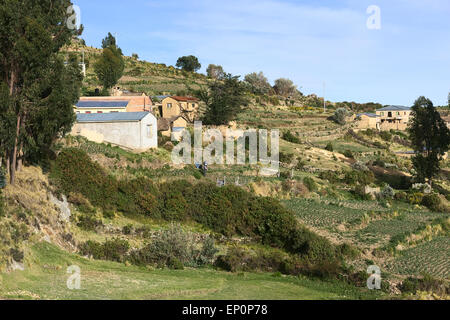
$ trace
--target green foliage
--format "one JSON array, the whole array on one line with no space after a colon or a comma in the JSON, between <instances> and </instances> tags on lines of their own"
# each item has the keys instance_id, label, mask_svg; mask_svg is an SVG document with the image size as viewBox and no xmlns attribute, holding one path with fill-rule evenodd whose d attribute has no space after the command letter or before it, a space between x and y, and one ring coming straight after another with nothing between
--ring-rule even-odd
<instances>
[{"instance_id":1,"label":"green foliage","mask_svg":"<svg viewBox=\"0 0 450 320\"><path fill-rule=\"evenodd\" d=\"M113 46L116 47L117 47L117 45L116 38L109 32L107 36L102 40L102 48L105 49Z\"/></svg>"},{"instance_id":2,"label":"green foliage","mask_svg":"<svg viewBox=\"0 0 450 320\"><path fill-rule=\"evenodd\" d=\"M354 155L352 151L350 150L345 150L343 154L344 156L350 159L354 159Z\"/></svg>"},{"instance_id":3,"label":"green foliage","mask_svg":"<svg viewBox=\"0 0 450 320\"><path fill-rule=\"evenodd\" d=\"M424 206L435 212L439 212L443 211L444 208L443 207L442 202L438 194L432 193L433 194L428 194L424 195L422 200L421 203Z\"/></svg>"},{"instance_id":4,"label":"green foliage","mask_svg":"<svg viewBox=\"0 0 450 320\"><path fill-rule=\"evenodd\" d=\"M250 89L250 90L253 94L262 95L271 93L272 89L272 88L268 80L261 71L258 73L251 73L245 76L245 82L249 85Z\"/></svg>"},{"instance_id":5,"label":"green foliage","mask_svg":"<svg viewBox=\"0 0 450 320\"><path fill-rule=\"evenodd\" d=\"M284 97L294 96L298 91L292 80L283 78L281 78L276 80L275 81L274 89L276 93L277 94Z\"/></svg>"},{"instance_id":6,"label":"green foliage","mask_svg":"<svg viewBox=\"0 0 450 320\"><path fill-rule=\"evenodd\" d=\"M6 179L6 173L3 167L0 166L0 189L1 189L5 188L7 184Z\"/></svg>"},{"instance_id":7,"label":"green foliage","mask_svg":"<svg viewBox=\"0 0 450 320\"><path fill-rule=\"evenodd\" d=\"M106 174L98 164L92 162L84 152L76 149L64 149L53 165L50 177L53 183L57 185L61 191L67 194L74 192L82 194L93 204L107 210L118 210L127 213L142 213L154 218L160 218L170 221L182 221L193 220L213 230L226 236L246 236L260 240L262 244L278 247L300 255L312 261L333 258L334 247L325 239L316 235L297 223L293 213L287 210L275 199L257 197L235 186L228 186L220 188L208 183L200 183L193 185L186 181L175 181L154 186L151 182L145 179L139 179L128 182L118 182L112 177Z\"/></svg>"},{"instance_id":8,"label":"green foliage","mask_svg":"<svg viewBox=\"0 0 450 320\"><path fill-rule=\"evenodd\" d=\"M292 153L290 153L280 152L279 159L280 162L287 164L291 164L294 159L295 155Z\"/></svg>"},{"instance_id":9,"label":"green foliage","mask_svg":"<svg viewBox=\"0 0 450 320\"><path fill-rule=\"evenodd\" d=\"M207 75L209 78L218 80L223 79L223 78L226 74L224 71L222 66L218 65L210 64L207 69Z\"/></svg>"},{"instance_id":10,"label":"green foliage","mask_svg":"<svg viewBox=\"0 0 450 320\"><path fill-rule=\"evenodd\" d=\"M84 152L75 148L69 148L63 150L59 155L53 164L51 170L50 179L64 194L79 193L88 199L94 205L104 209L109 209L114 208L114 204L117 203L118 189L117 181L106 173L100 165L91 161L88 155Z\"/></svg>"},{"instance_id":11,"label":"green foliage","mask_svg":"<svg viewBox=\"0 0 450 320\"><path fill-rule=\"evenodd\" d=\"M445 123L442 119L438 110L434 107L432 102L424 97L419 97L412 108L412 119L408 131L416 155L413 159L413 164L417 173L416 177L419 182L425 182L427 179L431 181L436 176L440 169L440 162L444 154L449 150L450 142L450 131Z\"/></svg>"},{"instance_id":12,"label":"green foliage","mask_svg":"<svg viewBox=\"0 0 450 320\"><path fill-rule=\"evenodd\" d=\"M305 177L303 180L304 185L307 187L310 192L316 192L318 189L318 187L316 183L313 179L309 177Z\"/></svg>"},{"instance_id":13,"label":"green foliage","mask_svg":"<svg viewBox=\"0 0 450 320\"><path fill-rule=\"evenodd\" d=\"M69 59L66 67L60 53L60 49L65 45L69 44L73 36L78 35L81 30L72 30L68 28L67 19L67 9L72 3L68 0L56 1L45 0L41 1L5 1L0 6L0 75L0 154L5 154L10 162L10 179L14 183L16 166L15 157L19 155L23 160L37 162L48 157L52 146L56 139L70 131L75 118L73 111L73 106L79 98L82 76L76 59Z\"/></svg>"},{"instance_id":14,"label":"green foliage","mask_svg":"<svg viewBox=\"0 0 450 320\"><path fill-rule=\"evenodd\" d=\"M103 226L103 225L102 221L95 218L94 216L90 215L83 215L79 217L78 220L77 226L84 230L89 231L96 231L97 228Z\"/></svg>"},{"instance_id":15,"label":"green foliage","mask_svg":"<svg viewBox=\"0 0 450 320\"><path fill-rule=\"evenodd\" d=\"M410 277L406 279L401 283L400 290L404 293L409 293L416 294L420 291L425 292L432 292L436 294L441 296L445 296L450 294L450 288L449 284L442 280L436 279L426 273L423 278L416 278Z\"/></svg>"},{"instance_id":16,"label":"green foliage","mask_svg":"<svg viewBox=\"0 0 450 320\"><path fill-rule=\"evenodd\" d=\"M423 200L424 196L424 194L419 192L415 192L417 193L410 194L408 198L409 202L412 204L421 204Z\"/></svg>"},{"instance_id":17,"label":"green foliage","mask_svg":"<svg viewBox=\"0 0 450 320\"><path fill-rule=\"evenodd\" d=\"M198 58L192 55L188 56L184 56L179 58L176 64L176 67L180 68L185 71L190 72L194 72L198 71L201 67L201 63L200 65Z\"/></svg>"},{"instance_id":18,"label":"green foliage","mask_svg":"<svg viewBox=\"0 0 450 320\"><path fill-rule=\"evenodd\" d=\"M325 150L326 150L330 152L334 152L334 148L332 143L330 141L325 148Z\"/></svg>"},{"instance_id":19,"label":"green foliage","mask_svg":"<svg viewBox=\"0 0 450 320\"><path fill-rule=\"evenodd\" d=\"M382 131L381 133L380 131L380 136L384 141L389 142L392 140L392 134L390 132L386 131Z\"/></svg>"},{"instance_id":20,"label":"green foliage","mask_svg":"<svg viewBox=\"0 0 450 320\"><path fill-rule=\"evenodd\" d=\"M199 250L196 245L191 234L183 231L180 225L172 224L169 229L165 230L159 232L151 243L142 249L131 252L130 257L131 262L138 265L156 265L160 268L167 267L171 269L183 269L185 265L195 267L207 265L212 263L218 250L215 246L213 238L209 236L204 240L200 241L201 249Z\"/></svg>"},{"instance_id":21,"label":"green foliage","mask_svg":"<svg viewBox=\"0 0 450 320\"><path fill-rule=\"evenodd\" d=\"M299 138L291 133L291 131L288 131L284 133L282 139L289 142L297 144L300 144L301 142Z\"/></svg>"},{"instance_id":22,"label":"green foliage","mask_svg":"<svg viewBox=\"0 0 450 320\"><path fill-rule=\"evenodd\" d=\"M348 185L359 185L357 184L364 186L372 184L375 180L375 175L371 172L367 172L363 171L351 170L353 171L348 171L346 172L342 181L343 182Z\"/></svg>"},{"instance_id":23,"label":"green foliage","mask_svg":"<svg viewBox=\"0 0 450 320\"><path fill-rule=\"evenodd\" d=\"M94 65L94 69L99 81L103 86L105 90L110 89L117 84L118 80L122 77L124 71L125 65L120 48L113 46L108 47L104 48L101 56Z\"/></svg>"},{"instance_id":24,"label":"green foliage","mask_svg":"<svg viewBox=\"0 0 450 320\"><path fill-rule=\"evenodd\" d=\"M104 244L94 241L88 241L80 245L79 251L81 255L86 256L91 256L95 259L100 260L104 260L120 262L125 262L127 254L130 248L128 241L117 238L111 240L107 240Z\"/></svg>"},{"instance_id":25,"label":"green foliage","mask_svg":"<svg viewBox=\"0 0 450 320\"><path fill-rule=\"evenodd\" d=\"M348 117L349 113L347 109L343 108L338 108L335 112L334 116L333 117L333 121L341 125L345 125L346 123L346 118Z\"/></svg>"},{"instance_id":26,"label":"green foliage","mask_svg":"<svg viewBox=\"0 0 450 320\"><path fill-rule=\"evenodd\" d=\"M248 100L245 95L246 91L245 86L239 81L239 77L235 77L229 74L226 74L222 81L216 81L208 85L208 89L201 89L196 91L195 95L206 104L206 110L204 115L203 122L208 125L228 125L228 123L236 119L237 115L242 111L242 107L248 104Z\"/></svg>"}]
</instances>

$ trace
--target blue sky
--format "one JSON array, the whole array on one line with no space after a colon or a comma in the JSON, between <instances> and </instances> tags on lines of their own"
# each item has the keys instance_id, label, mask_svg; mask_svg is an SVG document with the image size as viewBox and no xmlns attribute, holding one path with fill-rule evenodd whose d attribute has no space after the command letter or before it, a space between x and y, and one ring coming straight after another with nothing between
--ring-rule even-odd
<instances>
[{"instance_id":1,"label":"blue sky","mask_svg":"<svg viewBox=\"0 0 450 320\"><path fill-rule=\"evenodd\" d=\"M101 47L101 41L108 32L117 33L118 44L128 56L137 52L141 59L174 66L178 57L192 54L198 57L203 66L201 72L211 63L222 65L227 72L243 76L251 72L263 71L270 81L283 77L291 78L305 94L314 93L322 96L324 81L327 100L336 101L378 102L384 104L412 105L415 99L422 95L429 97L437 105L447 104L447 95L450 89L450 0L328 0L324 1L304 0L151 0L73 0L81 9L81 21L85 27L83 37L90 46ZM381 10L381 30L369 30L366 23L370 15L366 11L370 5L377 5Z\"/></svg>"}]
</instances>

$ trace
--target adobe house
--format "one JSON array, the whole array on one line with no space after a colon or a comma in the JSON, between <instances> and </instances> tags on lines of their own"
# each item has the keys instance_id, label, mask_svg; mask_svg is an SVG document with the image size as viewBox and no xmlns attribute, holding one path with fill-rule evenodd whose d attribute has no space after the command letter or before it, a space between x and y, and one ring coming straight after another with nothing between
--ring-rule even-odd
<instances>
[{"instance_id":1,"label":"adobe house","mask_svg":"<svg viewBox=\"0 0 450 320\"><path fill-rule=\"evenodd\" d=\"M194 122L195 113L198 111L199 103L198 99L191 97L171 96L163 99L159 108L159 114L161 118L170 119L176 116L181 116L188 122Z\"/></svg>"},{"instance_id":2,"label":"adobe house","mask_svg":"<svg viewBox=\"0 0 450 320\"><path fill-rule=\"evenodd\" d=\"M359 120L357 124L358 125L357 129L379 129L379 125L378 124L379 118L376 114L372 113L362 113L357 115L357 119Z\"/></svg>"},{"instance_id":3,"label":"adobe house","mask_svg":"<svg viewBox=\"0 0 450 320\"><path fill-rule=\"evenodd\" d=\"M388 106L383 108L376 110L376 114L378 117L379 129L385 131L393 129L396 130L406 130L411 116L412 110L410 107L400 106Z\"/></svg>"},{"instance_id":4,"label":"adobe house","mask_svg":"<svg viewBox=\"0 0 450 320\"><path fill-rule=\"evenodd\" d=\"M81 97L80 100L75 107L75 113L86 113L88 112L93 113L126 112L153 112L153 103L150 97L145 95L139 96L123 94L122 96L96 97ZM119 109L109 110L108 103L120 103L121 105ZM91 111L89 107L79 108L78 105L82 105L84 104L93 106ZM122 106L126 103L125 107ZM98 103L98 106L94 105Z\"/></svg>"},{"instance_id":5,"label":"adobe house","mask_svg":"<svg viewBox=\"0 0 450 320\"><path fill-rule=\"evenodd\" d=\"M158 130L163 136L170 137L172 136L172 132L174 135L177 140L181 139L181 135L184 130L185 130L188 124L186 120L183 117L179 116L175 116L171 118L159 118L158 121Z\"/></svg>"},{"instance_id":6,"label":"adobe house","mask_svg":"<svg viewBox=\"0 0 450 320\"><path fill-rule=\"evenodd\" d=\"M99 143L109 143L127 149L139 152L142 152L152 148L157 148L158 144L157 133L157 120L155 116L149 112L119 112L115 113L83 113L77 114L77 119L76 123L72 129L72 135L77 136L82 136L92 141Z\"/></svg>"}]
</instances>

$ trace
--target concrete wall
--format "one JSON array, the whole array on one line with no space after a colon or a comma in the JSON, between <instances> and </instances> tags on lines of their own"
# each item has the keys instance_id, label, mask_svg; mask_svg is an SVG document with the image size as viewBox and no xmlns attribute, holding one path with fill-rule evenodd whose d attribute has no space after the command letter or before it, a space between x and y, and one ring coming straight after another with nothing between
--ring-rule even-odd
<instances>
[{"instance_id":1,"label":"concrete wall","mask_svg":"<svg viewBox=\"0 0 450 320\"><path fill-rule=\"evenodd\" d=\"M96 123L79 123L75 124L72 130L72 134L86 137L89 140L99 143L110 143L119 146L137 151L143 151L157 147L157 119L152 115L150 114L140 121L130 122L114 122L106 123L102 122Z\"/></svg>"}]
</instances>

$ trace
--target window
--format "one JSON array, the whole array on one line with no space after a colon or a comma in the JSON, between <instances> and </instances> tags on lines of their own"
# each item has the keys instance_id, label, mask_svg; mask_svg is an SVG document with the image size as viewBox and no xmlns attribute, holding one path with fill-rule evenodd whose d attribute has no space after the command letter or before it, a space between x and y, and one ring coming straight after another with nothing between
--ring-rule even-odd
<instances>
[{"instance_id":1,"label":"window","mask_svg":"<svg viewBox=\"0 0 450 320\"><path fill-rule=\"evenodd\" d=\"M149 138L153 138L153 125L147 125L147 137Z\"/></svg>"},{"instance_id":2,"label":"window","mask_svg":"<svg viewBox=\"0 0 450 320\"><path fill-rule=\"evenodd\" d=\"M196 109L195 108L195 104L192 104L192 108Z\"/></svg>"},{"instance_id":3,"label":"window","mask_svg":"<svg viewBox=\"0 0 450 320\"><path fill-rule=\"evenodd\" d=\"M101 114L103 113L103 111L99 111L96 113Z\"/></svg>"},{"instance_id":4,"label":"window","mask_svg":"<svg viewBox=\"0 0 450 320\"><path fill-rule=\"evenodd\" d=\"M91 111L86 111L86 114L91 114Z\"/></svg>"},{"instance_id":5,"label":"window","mask_svg":"<svg viewBox=\"0 0 450 320\"><path fill-rule=\"evenodd\" d=\"M168 109L171 109L172 107L172 103L168 103L167 106Z\"/></svg>"},{"instance_id":6,"label":"window","mask_svg":"<svg viewBox=\"0 0 450 320\"><path fill-rule=\"evenodd\" d=\"M384 116L384 112L381 112L381 116Z\"/></svg>"}]
</instances>

